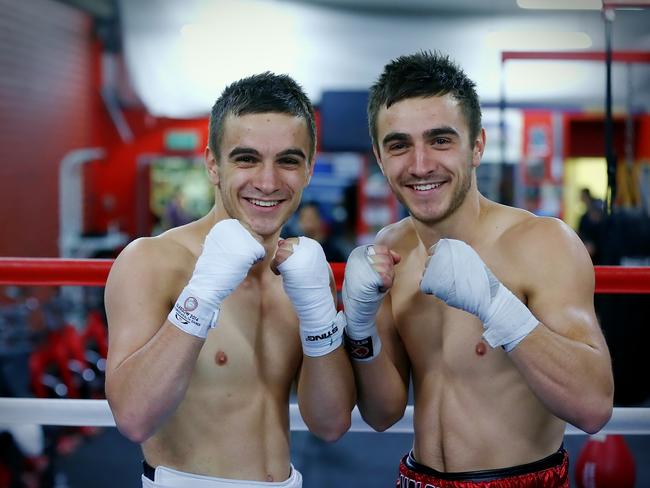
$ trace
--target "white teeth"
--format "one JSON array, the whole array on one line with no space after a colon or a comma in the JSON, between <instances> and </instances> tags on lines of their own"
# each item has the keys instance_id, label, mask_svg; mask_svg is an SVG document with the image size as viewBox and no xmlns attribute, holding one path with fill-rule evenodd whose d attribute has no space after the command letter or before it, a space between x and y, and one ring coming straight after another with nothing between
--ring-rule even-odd
<instances>
[{"instance_id":1,"label":"white teeth","mask_svg":"<svg viewBox=\"0 0 650 488\"><path fill-rule=\"evenodd\" d=\"M280 202L278 201L265 201L261 200L249 199L249 201L255 205L265 207L270 207L275 206Z\"/></svg>"},{"instance_id":2,"label":"white teeth","mask_svg":"<svg viewBox=\"0 0 650 488\"><path fill-rule=\"evenodd\" d=\"M413 188L419 191L423 191L430 190L436 188L438 188L443 183L432 183L434 184L417 185L413 185Z\"/></svg>"}]
</instances>

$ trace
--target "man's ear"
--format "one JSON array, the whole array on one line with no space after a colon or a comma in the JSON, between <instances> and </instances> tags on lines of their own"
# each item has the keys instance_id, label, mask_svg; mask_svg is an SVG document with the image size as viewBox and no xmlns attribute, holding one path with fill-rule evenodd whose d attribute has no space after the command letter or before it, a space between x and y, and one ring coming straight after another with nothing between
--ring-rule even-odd
<instances>
[{"instance_id":1,"label":"man's ear","mask_svg":"<svg viewBox=\"0 0 650 488\"><path fill-rule=\"evenodd\" d=\"M383 165L380 157L379 150L375 144L373 144L373 152L378 165L379 166L382 173L385 176Z\"/></svg>"},{"instance_id":2,"label":"man's ear","mask_svg":"<svg viewBox=\"0 0 650 488\"><path fill-rule=\"evenodd\" d=\"M209 179L212 184L216 186L219 184L219 180L218 163L217 158L212 150L208 147L206 147L204 155L204 164L206 168Z\"/></svg>"},{"instance_id":3,"label":"man's ear","mask_svg":"<svg viewBox=\"0 0 650 488\"><path fill-rule=\"evenodd\" d=\"M472 157L472 167L479 167L484 151L486 142L486 134L484 128L481 129L474 142L473 152Z\"/></svg>"},{"instance_id":4,"label":"man's ear","mask_svg":"<svg viewBox=\"0 0 650 488\"><path fill-rule=\"evenodd\" d=\"M316 158L315 156L312 156L311 160L308 165L309 166L308 170L307 181L306 185L308 185L309 184L314 173Z\"/></svg>"}]
</instances>

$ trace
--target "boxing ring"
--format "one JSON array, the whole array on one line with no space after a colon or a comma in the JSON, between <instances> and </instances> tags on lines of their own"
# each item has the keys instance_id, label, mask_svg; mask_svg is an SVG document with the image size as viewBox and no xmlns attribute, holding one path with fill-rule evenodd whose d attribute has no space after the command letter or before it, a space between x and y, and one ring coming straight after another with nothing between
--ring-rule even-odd
<instances>
[{"instance_id":1,"label":"boxing ring","mask_svg":"<svg viewBox=\"0 0 650 488\"><path fill-rule=\"evenodd\" d=\"M5 258L0 258L0 285L29 286L104 286L113 260L85 259ZM114 427L115 422L106 400L26 398L0 398L0 421L4 424L30 424L63 426ZM595 292L606 294L650 294L650 267L595 266L596 283ZM600 433L606 434L650 435L650 408L626 408L615 408L612 418ZM413 407L409 404L402 419L386 431L393 433L413 433ZM292 403L290 407L290 425L292 431L306 431L307 427L301 417L297 405ZM352 416L351 432L376 432L363 421L356 406ZM343 282L344 263L331 263L339 291ZM580 430L568 424L565 434L570 435L585 434Z\"/></svg>"}]
</instances>

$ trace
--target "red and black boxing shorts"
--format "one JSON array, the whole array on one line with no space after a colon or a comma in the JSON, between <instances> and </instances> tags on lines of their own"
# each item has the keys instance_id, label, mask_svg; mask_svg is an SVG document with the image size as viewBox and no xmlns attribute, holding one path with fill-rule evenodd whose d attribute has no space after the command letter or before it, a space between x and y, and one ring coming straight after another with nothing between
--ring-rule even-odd
<instances>
[{"instance_id":1,"label":"red and black boxing shorts","mask_svg":"<svg viewBox=\"0 0 650 488\"><path fill-rule=\"evenodd\" d=\"M450 473L440 472L418 463L414 458L412 452L403 457L400 464L397 488L534 488L569 488L568 454L564 449L560 448L557 452L538 461L508 468L490 470Z\"/></svg>"}]
</instances>

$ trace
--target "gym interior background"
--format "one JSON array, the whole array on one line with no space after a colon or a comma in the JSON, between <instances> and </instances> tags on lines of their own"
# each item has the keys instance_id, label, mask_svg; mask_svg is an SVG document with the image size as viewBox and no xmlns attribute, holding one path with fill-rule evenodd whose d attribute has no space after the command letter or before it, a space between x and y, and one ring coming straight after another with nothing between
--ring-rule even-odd
<instances>
[{"instance_id":1,"label":"gym interior background","mask_svg":"<svg viewBox=\"0 0 650 488\"><path fill-rule=\"evenodd\" d=\"M650 1L609 1L604 15L602 1L453 0L0 0L0 257L113 258L130 239L158 233L202 214L212 205L201 165L209 109L225 84L242 76L267 70L291 73L305 88L318 110L318 151L315 175L302 200L316 203L321 229L343 255L356 245L370 241L378 229L406 214L388 189L373 158L364 115L369 86L387 60L422 49L448 51L477 83L489 145L477 174L481 191L491 199L563 219L577 230L592 204L608 211L596 212L597 230L588 236L595 265L648 266L650 257ZM3 286L0 290L0 395L54 398L102 398L106 342L101 288ZM45 453L32 456L20 450L7 430L0 434L0 486L138 487L140 452L113 429L44 427ZM349 434L336 444L326 445L305 433L293 433L293 457L309 488L342 486L354 479L357 486L393 486L398 457L409 448L409 436L398 434ZM648 296L596 296L598 315L613 355L617 406L647 406L650 395L645 352L648 342ZM636 486L650 486L650 440L643 436L625 437L636 463ZM574 468L587 436L566 436ZM611 118L607 109L607 51L611 52ZM287 223L287 235L301 231L298 216ZM607 185L616 177L615 194Z\"/></svg>"}]
</instances>

